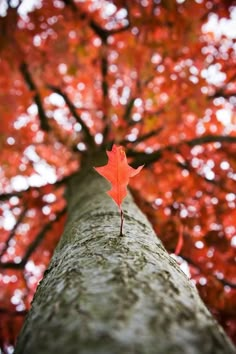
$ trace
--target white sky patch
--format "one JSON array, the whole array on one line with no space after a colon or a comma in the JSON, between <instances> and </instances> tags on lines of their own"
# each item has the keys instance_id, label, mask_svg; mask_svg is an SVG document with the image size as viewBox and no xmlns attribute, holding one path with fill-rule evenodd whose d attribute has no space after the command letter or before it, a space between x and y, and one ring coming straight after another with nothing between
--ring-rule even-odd
<instances>
[{"instance_id":1,"label":"white sky patch","mask_svg":"<svg viewBox=\"0 0 236 354\"><path fill-rule=\"evenodd\" d=\"M220 71L220 64L217 63L217 64L210 65L207 69L203 69L201 72L201 76L206 79L206 81L210 84L218 85L222 84L225 80L226 79L226 75L224 72Z\"/></svg>"},{"instance_id":2,"label":"white sky patch","mask_svg":"<svg viewBox=\"0 0 236 354\"><path fill-rule=\"evenodd\" d=\"M31 119L28 115L24 114L23 114L19 116L18 117L14 123L14 128L18 130L19 129L20 129L25 126L29 123Z\"/></svg>"},{"instance_id":3,"label":"white sky patch","mask_svg":"<svg viewBox=\"0 0 236 354\"><path fill-rule=\"evenodd\" d=\"M4 17L5 15L6 17L7 11L8 6L6 1L2 1L2 0L0 2L0 16Z\"/></svg>"},{"instance_id":4,"label":"white sky patch","mask_svg":"<svg viewBox=\"0 0 236 354\"><path fill-rule=\"evenodd\" d=\"M21 4L18 9L18 13L19 13L21 17L25 17L28 13L32 11L36 8L40 8L42 5L42 0L23 0ZM6 16L7 14L8 7L7 0L0 0L0 16ZM19 4L19 0L11 0L11 7L17 7Z\"/></svg>"},{"instance_id":5,"label":"white sky patch","mask_svg":"<svg viewBox=\"0 0 236 354\"><path fill-rule=\"evenodd\" d=\"M235 201L236 197L234 193L228 193L226 196L226 200L229 202Z\"/></svg>"},{"instance_id":6,"label":"white sky patch","mask_svg":"<svg viewBox=\"0 0 236 354\"><path fill-rule=\"evenodd\" d=\"M81 142L77 144L77 149L80 151L85 151L86 149L86 145L82 142Z\"/></svg>"},{"instance_id":7,"label":"white sky patch","mask_svg":"<svg viewBox=\"0 0 236 354\"><path fill-rule=\"evenodd\" d=\"M71 126L71 123L68 122L68 118L66 112L61 108L56 109L53 113L53 116L57 123L61 125L63 125L64 129L69 123L69 126Z\"/></svg>"},{"instance_id":8,"label":"white sky patch","mask_svg":"<svg viewBox=\"0 0 236 354\"><path fill-rule=\"evenodd\" d=\"M37 115L38 111L38 108L36 104L32 104L28 107L27 112L27 113L34 116Z\"/></svg>"},{"instance_id":9,"label":"white sky patch","mask_svg":"<svg viewBox=\"0 0 236 354\"><path fill-rule=\"evenodd\" d=\"M231 39L235 39L236 37L236 7L232 7L231 15L230 19L224 18L219 19L218 15L216 14L211 14L207 23L202 26L202 29L203 33L211 32L214 33L216 39L218 40L224 35L229 38Z\"/></svg>"},{"instance_id":10,"label":"white sky patch","mask_svg":"<svg viewBox=\"0 0 236 354\"><path fill-rule=\"evenodd\" d=\"M7 140L7 144L10 145L14 145L15 141L16 140L12 137L8 137Z\"/></svg>"},{"instance_id":11,"label":"white sky patch","mask_svg":"<svg viewBox=\"0 0 236 354\"><path fill-rule=\"evenodd\" d=\"M235 248L236 248L236 236L234 236L233 238L232 236L231 242L231 246Z\"/></svg>"},{"instance_id":12,"label":"white sky patch","mask_svg":"<svg viewBox=\"0 0 236 354\"><path fill-rule=\"evenodd\" d=\"M116 13L117 8L114 4L110 3L108 3L104 8L103 14L103 18L108 18L113 15L114 15L115 11Z\"/></svg>"},{"instance_id":13,"label":"white sky patch","mask_svg":"<svg viewBox=\"0 0 236 354\"><path fill-rule=\"evenodd\" d=\"M220 163L220 168L223 170L228 170L230 167L230 163L229 165L228 161L225 160Z\"/></svg>"},{"instance_id":14,"label":"white sky patch","mask_svg":"<svg viewBox=\"0 0 236 354\"><path fill-rule=\"evenodd\" d=\"M217 120L223 124L225 126L229 125L231 123L232 119L232 111L229 109L224 109L226 108L217 110L216 114Z\"/></svg>"},{"instance_id":15,"label":"white sky patch","mask_svg":"<svg viewBox=\"0 0 236 354\"><path fill-rule=\"evenodd\" d=\"M48 98L50 103L59 107L64 107L65 105L65 99L64 101L63 97L56 93L52 93Z\"/></svg>"},{"instance_id":16,"label":"white sky patch","mask_svg":"<svg viewBox=\"0 0 236 354\"><path fill-rule=\"evenodd\" d=\"M42 210L43 214L45 215L49 215L51 211L51 208L47 205L43 207Z\"/></svg>"},{"instance_id":17,"label":"white sky patch","mask_svg":"<svg viewBox=\"0 0 236 354\"><path fill-rule=\"evenodd\" d=\"M21 16L23 17L36 8L40 8L42 5L42 0L23 0L22 3L19 8L18 11L20 15Z\"/></svg>"},{"instance_id":18,"label":"white sky patch","mask_svg":"<svg viewBox=\"0 0 236 354\"><path fill-rule=\"evenodd\" d=\"M14 226L16 222L16 220L14 216L10 210L5 210L3 213L3 217L0 217L0 224L2 228L8 231L10 231Z\"/></svg>"},{"instance_id":19,"label":"white sky patch","mask_svg":"<svg viewBox=\"0 0 236 354\"><path fill-rule=\"evenodd\" d=\"M29 178L28 176L28 180L29 186L36 187L41 187L43 184L44 186L44 184L43 180L41 176L37 174L32 174Z\"/></svg>"},{"instance_id":20,"label":"white sky patch","mask_svg":"<svg viewBox=\"0 0 236 354\"><path fill-rule=\"evenodd\" d=\"M12 196L9 200L10 204L14 206L18 204L19 202L19 198L16 196Z\"/></svg>"},{"instance_id":21,"label":"white sky patch","mask_svg":"<svg viewBox=\"0 0 236 354\"><path fill-rule=\"evenodd\" d=\"M202 241L199 241L195 242L195 246L197 249L201 249L205 246L204 245Z\"/></svg>"},{"instance_id":22,"label":"white sky patch","mask_svg":"<svg viewBox=\"0 0 236 354\"><path fill-rule=\"evenodd\" d=\"M55 194L51 193L44 195L42 199L44 199L42 200L48 203L52 203L56 201L56 197Z\"/></svg>"},{"instance_id":23,"label":"white sky patch","mask_svg":"<svg viewBox=\"0 0 236 354\"><path fill-rule=\"evenodd\" d=\"M75 122L74 129L76 132L80 132L82 129L82 128L81 124L77 122L76 124Z\"/></svg>"},{"instance_id":24,"label":"white sky patch","mask_svg":"<svg viewBox=\"0 0 236 354\"><path fill-rule=\"evenodd\" d=\"M215 176L215 174L208 166L204 166L203 170L204 172L205 177L209 180L212 181L210 180L214 180Z\"/></svg>"},{"instance_id":25,"label":"white sky patch","mask_svg":"<svg viewBox=\"0 0 236 354\"><path fill-rule=\"evenodd\" d=\"M120 103L123 105L127 104L129 96L130 96L130 88L127 86L125 86L122 91L122 94L120 99Z\"/></svg>"},{"instance_id":26,"label":"white sky patch","mask_svg":"<svg viewBox=\"0 0 236 354\"><path fill-rule=\"evenodd\" d=\"M40 187L46 184L54 184L57 180L57 175L55 166L50 166L45 160L40 158L40 157L35 150L35 148L32 144L25 149L24 154L28 160L32 162L34 167L35 172L30 176L26 176L18 175L11 178L10 182L12 190L16 191L20 191L25 190L29 187Z\"/></svg>"},{"instance_id":27,"label":"white sky patch","mask_svg":"<svg viewBox=\"0 0 236 354\"><path fill-rule=\"evenodd\" d=\"M41 275L41 271L40 267L35 264L32 260L29 260L26 264L25 269L27 272L32 273L36 276L40 276Z\"/></svg>"},{"instance_id":28,"label":"white sky patch","mask_svg":"<svg viewBox=\"0 0 236 354\"><path fill-rule=\"evenodd\" d=\"M182 259L182 257L178 256L177 256L173 253L169 255L176 260L179 265L179 266L181 269L187 276L189 278L191 277L190 270L187 262Z\"/></svg>"},{"instance_id":29,"label":"white sky patch","mask_svg":"<svg viewBox=\"0 0 236 354\"><path fill-rule=\"evenodd\" d=\"M133 142L137 139L137 135L133 133L131 133L127 135L127 137L128 141Z\"/></svg>"},{"instance_id":30,"label":"white sky patch","mask_svg":"<svg viewBox=\"0 0 236 354\"><path fill-rule=\"evenodd\" d=\"M41 161L34 164L34 168L37 173L39 174L39 178L37 180L35 179L31 182L33 183L35 180L35 183L40 183L39 179L40 177L42 185L46 184L44 183L48 183L52 184L55 183L57 179L56 170L56 169L48 164L47 163L46 161L42 160ZM32 185L33 187L33 184L31 184Z\"/></svg>"},{"instance_id":31,"label":"white sky patch","mask_svg":"<svg viewBox=\"0 0 236 354\"><path fill-rule=\"evenodd\" d=\"M28 186L27 178L23 176L19 175L12 177L10 181L11 186L13 190L17 192L20 191L25 190L27 189L29 185Z\"/></svg>"},{"instance_id":32,"label":"white sky patch","mask_svg":"<svg viewBox=\"0 0 236 354\"><path fill-rule=\"evenodd\" d=\"M97 144L101 144L103 141L103 135L101 133L97 133L95 136L95 141Z\"/></svg>"},{"instance_id":33,"label":"white sky patch","mask_svg":"<svg viewBox=\"0 0 236 354\"><path fill-rule=\"evenodd\" d=\"M117 20L121 20L125 18L128 14L126 9L124 8L120 9L117 13L116 16L115 16Z\"/></svg>"},{"instance_id":34,"label":"white sky patch","mask_svg":"<svg viewBox=\"0 0 236 354\"><path fill-rule=\"evenodd\" d=\"M40 161L40 157L39 156L35 150L35 147L32 145L29 146L25 149L24 154L30 161L34 162L38 162Z\"/></svg>"}]
</instances>

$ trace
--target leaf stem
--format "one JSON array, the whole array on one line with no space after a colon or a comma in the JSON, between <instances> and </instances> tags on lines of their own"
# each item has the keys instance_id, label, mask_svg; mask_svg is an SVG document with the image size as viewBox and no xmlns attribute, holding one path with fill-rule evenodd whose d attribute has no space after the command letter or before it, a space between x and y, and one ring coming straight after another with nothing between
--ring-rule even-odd
<instances>
[{"instance_id":1,"label":"leaf stem","mask_svg":"<svg viewBox=\"0 0 236 354\"><path fill-rule=\"evenodd\" d=\"M119 236L124 236L122 230L123 232L123 227L124 215L122 209L120 209L120 215L121 221L120 228L120 232Z\"/></svg>"}]
</instances>

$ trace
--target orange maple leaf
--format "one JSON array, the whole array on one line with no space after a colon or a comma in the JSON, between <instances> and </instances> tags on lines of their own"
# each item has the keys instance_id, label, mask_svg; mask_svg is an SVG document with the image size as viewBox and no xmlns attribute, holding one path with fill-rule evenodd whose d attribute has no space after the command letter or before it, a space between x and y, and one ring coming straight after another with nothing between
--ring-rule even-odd
<instances>
[{"instance_id":1,"label":"orange maple leaf","mask_svg":"<svg viewBox=\"0 0 236 354\"><path fill-rule=\"evenodd\" d=\"M121 214L121 226L120 235L122 235L123 218L123 214L121 206L123 200L127 194L127 187L130 178L138 174L143 167L144 166L140 166L136 169L135 169L128 165L128 164L125 152L122 146L113 145L112 150L107 152L108 159L108 163L104 166L94 168L96 171L105 178L111 183L112 187L107 193L115 202L118 206L120 210Z\"/></svg>"}]
</instances>

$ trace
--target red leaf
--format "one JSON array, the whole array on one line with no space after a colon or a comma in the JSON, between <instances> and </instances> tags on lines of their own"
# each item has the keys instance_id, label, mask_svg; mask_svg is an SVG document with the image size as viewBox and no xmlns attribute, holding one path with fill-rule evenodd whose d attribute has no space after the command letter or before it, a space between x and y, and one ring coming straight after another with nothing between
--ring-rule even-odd
<instances>
[{"instance_id":1,"label":"red leaf","mask_svg":"<svg viewBox=\"0 0 236 354\"><path fill-rule=\"evenodd\" d=\"M127 194L127 186L129 182L129 178L134 176L138 174L143 167L144 166L140 166L136 169L135 169L128 165L126 155L124 150L122 146L113 145L112 149L111 151L107 151L108 161L107 165L100 167L96 167L95 170L101 175L105 178L111 183L112 187L107 193L113 199L121 210L121 204L123 200Z\"/></svg>"}]
</instances>

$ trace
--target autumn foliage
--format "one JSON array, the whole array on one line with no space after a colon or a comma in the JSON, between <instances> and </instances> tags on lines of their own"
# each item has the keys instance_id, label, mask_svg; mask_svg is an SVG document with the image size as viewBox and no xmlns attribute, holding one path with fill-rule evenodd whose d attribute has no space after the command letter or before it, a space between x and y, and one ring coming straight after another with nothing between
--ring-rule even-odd
<instances>
[{"instance_id":1,"label":"autumn foliage","mask_svg":"<svg viewBox=\"0 0 236 354\"><path fill-rule=\"evenodd\" d=\"M133 0L94 1L68 0L23 1L1 1L0 6L0 143L1 147L0 164L0 343L2 352L10 353L38 283L41 278L62 231L66 215L66 204L63 195L69 177L79 169L88 153L110 151L113 144L124 146L115 151L122 156L124 150L133 169L145 164L141 172L130 180L130 187L137 203L146 214L164 245L197 286L204 301L232 338L236 341L236 197L236 114L235 105L236 83L236 5L233 1L215 0ZM120 207L121 199L114 198ZM129 168L128 175L135 175Z\"/></svg>"}]
</instances>

